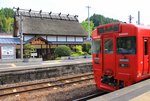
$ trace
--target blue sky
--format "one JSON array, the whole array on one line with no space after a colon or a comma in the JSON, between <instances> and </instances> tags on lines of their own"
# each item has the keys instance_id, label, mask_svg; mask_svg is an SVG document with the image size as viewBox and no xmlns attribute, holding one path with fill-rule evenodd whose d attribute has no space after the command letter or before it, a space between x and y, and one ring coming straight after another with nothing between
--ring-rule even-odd
<instances>
[{"instance_id":1,"label":"blue sky","mask_svg":"<svg viewBox=\"0 0 150 101\"><path fill-rule=\"evenodd\" d=\"M145 25L150 25L150 14L149 9L150 11L149 1L147 0L0 0L0 8L8 7L12 8L15 7L19 7L25 9L41 10L46 12L50 12L51 11L55 13L60 13L60 12L64 14L79 15L78 19L81 22L87 18L87 14L88 15L86 6L88 5L91 6L90 11L90 15L93 15L94 13L99 14L101 14L107 17L108 17L121 20L121 21L128 22L128 16L131 14L134 18L132 22L135 23L136 23L137 19L137 12L140 11L141 13L141 23Z\"/></svg>"}]
</instances>

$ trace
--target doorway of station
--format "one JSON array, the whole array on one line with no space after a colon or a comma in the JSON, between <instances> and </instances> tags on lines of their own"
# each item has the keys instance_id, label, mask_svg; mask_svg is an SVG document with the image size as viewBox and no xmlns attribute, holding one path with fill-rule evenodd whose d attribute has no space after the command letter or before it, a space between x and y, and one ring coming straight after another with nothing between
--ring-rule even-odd
<instances>
[{"instance_id":1,"label":"doorway of station","mask_svg":"<svg viewBox=\"0 0 150 101\"><path fill-rule=\"evenodd\" d=\"M35 58L42 58L44 60L42 61L50 60L54 60L55 58L54 52L54 48L47 48L49 49L43 48L45 49L36 49L37 57Z\"/></svg>"}]
</instances>

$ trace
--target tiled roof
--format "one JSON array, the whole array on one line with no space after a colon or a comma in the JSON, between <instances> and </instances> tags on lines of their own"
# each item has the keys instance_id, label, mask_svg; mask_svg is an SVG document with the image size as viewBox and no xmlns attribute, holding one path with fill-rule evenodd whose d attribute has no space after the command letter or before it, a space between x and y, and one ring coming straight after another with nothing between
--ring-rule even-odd
<instances>
[{"instance_id":1,"label":"tiled roof","mask_svg":"<svg viewBox=\"0 0 150 101\"><path fill-rule=\"evenodd\" d=\"M14 38L0 38L0 44L20 44L20 39L16 37L12 37Z\"/></svg>"}]
</instances>

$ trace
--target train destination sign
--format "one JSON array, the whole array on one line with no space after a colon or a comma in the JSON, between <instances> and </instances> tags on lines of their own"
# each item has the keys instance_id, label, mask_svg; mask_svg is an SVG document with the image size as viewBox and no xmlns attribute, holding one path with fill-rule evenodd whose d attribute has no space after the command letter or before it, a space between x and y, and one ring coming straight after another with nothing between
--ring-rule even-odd
<instances>
[{"instance_id":1,"label":"train destination sign","mask_svg":"<svg viewBox=\"0 0 150 101\"><path fill-rule=\"evenodd\" d=\"M106 26L99 28L98 29L98 34L107 33L114 32L118 32L119 30L119 24L117 24L110 26Z\"/></svg>"}]
</instances>

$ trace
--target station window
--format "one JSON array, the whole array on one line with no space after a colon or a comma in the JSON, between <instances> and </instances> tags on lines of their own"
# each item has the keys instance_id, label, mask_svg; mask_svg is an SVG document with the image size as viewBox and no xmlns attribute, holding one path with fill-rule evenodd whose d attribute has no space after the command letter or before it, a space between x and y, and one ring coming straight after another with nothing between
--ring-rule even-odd
<instances>
[{"instance_id":1,"label":"station window","mask_svg":"<svg viewBox=\"0 0 150 101\"><path fill-rule=\"evenodd\" d=\"M104 53L107 54L112 54L113 52L113 43L112 39L106 39L104 42Z\"/></svg>"},{"instance_id":2,"label":"station window","mask_svg":"<svg viewBox=\"0 0 150 101\"><path fill-rule=\"evenodd\" d=\"M132 36L128 37L123 37L117 38L117 53L122 54L136 54L136 37L135 36Z\"/></svg>"},{"instance_id":3,"label":"station window","mask_svg":"<svg viewBox=\"0 0 150 101\"><path fill-rule=\"evenodd\" d=\"M98 40L93 40L92 43L92 52L95 54L99 54L101 49L101 46L100 42L102 41Z\"/></svg>"}]
</instances>

